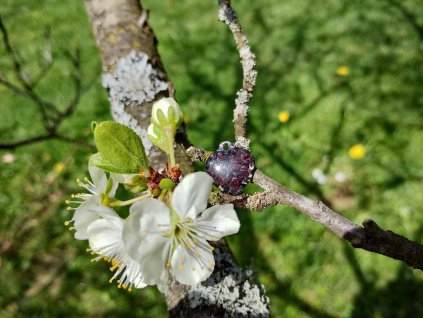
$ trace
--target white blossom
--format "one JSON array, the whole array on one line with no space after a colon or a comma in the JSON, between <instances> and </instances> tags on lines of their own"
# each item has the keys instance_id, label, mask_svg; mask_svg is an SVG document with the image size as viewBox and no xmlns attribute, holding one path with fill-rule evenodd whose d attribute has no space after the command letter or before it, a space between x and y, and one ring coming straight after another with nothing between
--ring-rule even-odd
<instances>
[{"instance_id":1,"label":"white blossom","mask_svg":"<svg viewBox=\"0 0 423 318\"><path fill-rule=\"evenodd\" d=\"M210 276L214 268L213 247L206 241L216 241L227 235L238 233L240 223L232 204L214 206L207 209L208 198L212 185L212 178L203 171L187 175L175 189L170 206L156 199L148 199L135 203L130 209L130 215L125 221L123 239L128 254L139 263L144 277L144 282L149 285L156 284L159 288L167 283L168 271L182 284L193 285L205 280Z\"/></svg>"},{"instance_id":2,"label":"white blossom","mask_svg":"<svg viewBox=\"0 0 423 318\"><path fill-rule=\"evenodd\" d=\"M103 204L108 198L113 198L115 194L118 184L113 182L112 180L108 180L103 170L93 166L89 166L89 171L92 181L85 179L85 183L77 180L80 186L86 189L89 193L80 193L71 196L76 200L71 201L67 201L67 203L79 205L75 208L69 207L68 210L75 210L72 219L69 223L74 222L75 238L81 240L87 240L88 236L87 229L89 225L100 217L106 218L110 217L117 216L116 212Z\"/></svg>"}]
</instances>

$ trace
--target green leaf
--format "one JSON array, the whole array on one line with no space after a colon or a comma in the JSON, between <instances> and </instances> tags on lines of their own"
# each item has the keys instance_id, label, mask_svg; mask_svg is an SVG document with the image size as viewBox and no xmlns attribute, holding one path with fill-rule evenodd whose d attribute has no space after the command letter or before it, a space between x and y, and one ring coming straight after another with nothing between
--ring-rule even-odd
<instances>
[{"instance_id":1,"label":"green leaf","mask_svg":"<svg viewBox=\"0 0 423 318\"><path fill-rule=\"evenodd\" d=\"M127 173L126 170L120 168L116 166L115 166L102 157L100 153L95 153L97 154L92 155L89 160L89 165L98 167L108 172L117 173L124 174L122 173Z\"/></svg>"},{"instance_id":2,"label":"green leaf","mask_svg":"<svg viewBox=\"0 0 423 318\"><path fill-rule=\"evenodd\" d=\"M145 154L144 148L140 138L133 130L124 125L111 121L104 121L106 122L97 123L94 127L94 137L98 151L101 155L102 162L106 162L111 166L119 170L119 173L136 173L141 169L147 169L149 165L148 160Z\"/></svg>"}]
</instances>

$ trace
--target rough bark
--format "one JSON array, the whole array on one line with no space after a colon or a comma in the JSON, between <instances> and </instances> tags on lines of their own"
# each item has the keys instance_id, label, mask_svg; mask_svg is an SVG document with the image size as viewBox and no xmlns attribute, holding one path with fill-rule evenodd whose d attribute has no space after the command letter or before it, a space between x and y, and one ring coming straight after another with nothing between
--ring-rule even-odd
<instances>
[{"instance_id":1,"label":"rough bark","mask_svg":"<svg viewBox=\"0 0 423 318\"><path fill-rule=\"evenodd\" d=\"M156 168L164 167L166 158L162 152L151 145L146 136L146 129L150 123L151 107L155 100L165 96L173 96L173 87L165 72L156 48L157 41L147 22L148 15L137 0L84 0L90 19L103 64L103 84L108 91L112 114L115 120L134 129L142 139L152 164ZM262 287L257 281L252 270L244 270L238 266L225 242L221 241L216 243L214 252L216 264L215 270L208 280L196 286L184 286L174 281L169 282L169 292L166 296L170 317L223 317L242 316L263 317L268 316L269 303ZM191 162L184 152L188 142L183 129L177 133L177 150L179 150L179 160L188 171L192 169Z\"/></svg>"}]
</instances>

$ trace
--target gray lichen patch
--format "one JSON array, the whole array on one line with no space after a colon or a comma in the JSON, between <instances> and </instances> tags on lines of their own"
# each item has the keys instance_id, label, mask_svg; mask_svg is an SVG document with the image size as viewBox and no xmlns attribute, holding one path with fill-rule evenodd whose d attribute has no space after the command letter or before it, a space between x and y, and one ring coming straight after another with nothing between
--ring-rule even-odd
<instances>
[{"instance_id":1,"label":"gray lichen patch","mask_svg":"<svg viewBox=\"0 0 423 318\"><path fill-rule=\"evenodd\" d=\"M269 317L269 299L265 294L264 287L256 280L253 269L244 270L235 264L233 260L228 253L217 248L214 253L217 266L212 276L207 280L201 284L191 287L188 293L190 307L194 309L198 307L211 306L221 306L226 312L225 317ZM231 265L229 266L223 266L222 264Z\"/></svg>"},{"instance_id":2,"label":"gray lichen patch","mask_svg":"<svg viewBox=\"0 0 423 318\"><path fill-rule=\"evenodd\" d=\"M116 66L113 73L107 73L103 74L103 86L108 90L111 103L112 117L118 122L131 127L141 138L148 156L152 143L147 139L146 129L141 127L138 121L129 110L129 106L136 104L140 107L149 102L153 101L159 92L167 90L167 82L161 78L160 73L153 67L149 61L148 55L139 51L132 50L128 55L117 61ZM139 110L140 114L148 112Z\"/></svg>"}]
</instances>

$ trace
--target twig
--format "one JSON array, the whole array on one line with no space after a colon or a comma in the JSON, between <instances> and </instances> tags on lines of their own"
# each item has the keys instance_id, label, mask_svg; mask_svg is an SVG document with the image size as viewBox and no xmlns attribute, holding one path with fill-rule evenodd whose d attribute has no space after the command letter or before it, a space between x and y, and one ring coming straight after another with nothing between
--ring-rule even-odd
<instances>
[{"instance_id":1,"label":"twig","mask_svg":"<svg viewBox=\"0 0 423 318\"><path fill-rule=\"evenodd\" d=\"M68 51L66 51L66 55L72 63L73 67L75 68L76 74L73 75L74 89L74 95L72 99L68 104L63 112L60 113L61 116L58 118L59 122L64 118L70 116L74 112L82 94L82 74L81 63L80 52L79 48L75 48L75 57Z\"/></svg>"},{"instance_id":2,"label":"twig","mask_svg":"<svg viewBox=\"0 0 423 318\"><path fill-rule=\"evenodd\" d=\"M247 149L248 149L250 140L246 138L246 129L248 106L256 82L257 72L255 68L256 65L255 56L252 52L247 37L243 32L239 23L235 12L231 6L230 0L218 0L219 10L218 19L228 25L234 37L240 58L243 71L243 83L241 88L237 93L237 97L235 101L234 120L235 139L238 145Z\"/></svg>"},{"instance_id":3,"label":"twig","mask_svg":"<svg viewBox=\"0 0 423 318\"><path fill-rule=\"evenodd\" d=\"M34 89L41 79L46 76L54 61L49 59L47 64L37 75L32 82L27 81L22 71L22 66L10 41L8 32L0 16L0 32L9 57L13 65L14 74L19 86L10 81L0 73L0 84L17 94L22 96L32 101L36 104L41 115L44 127L45 133L39 135L8 143L0 143L0 149L14 149L18 147L41 141L52 139L57 139L89 147L94 147L87 142L60 134L57 131L63 120L71 116L74 112L79 102L82 95L85 91L82 86L82 71L80 53L79 49L77 48L74 55L67 51L64 52L65 56L70 60L75 70L73 78L74 88L74 95L62 112L58 106L50 102L45 100L36 93ZM49 48L49 55L51 53L49 32L46 32L46 37Z\"/></svg>"},{"instance_id":4,"label":"twig","mask_svg":"<svg viewBox=\"0 0 423 318\"><path fill-rule=\"evenodd\" d=\"M47 28L44 33L45 43L46 41L45 48L43 54L44 58L47 62L46 64L42 63L39 63L40 70L29 83L29 85L33 88L35 88L42 79L46 76L53 65L54 63L54 59L52 58L52 54L51 35L50 28Z\"/></svg>"},{"instance_id":5,"label":"twig","mask_svg":"<svg viewBox=\"0 0 423 318\"><path fill-rule=\"evenodd\" d=\"M86 142L86 141L65 136L60 134L53 133L50 133L42 135L26 138L21 140L8 143L0 143L0 149L15 149L19 147L35 143L36 142L44 141L54 139L62 140L63 141L76 144L93 149L95 149L94 145Z\"/></svg>"},{"instance_id":6,"label":"twig","mask_svg":"<svg viewBox=\"0 0 423 318\"><path fill-rule=\"evenodd\" d=\"M266 207L278 205L284 205L289 206L301 212L330 230L338 236L350 242L353 247L384 255L395 259L402 260L412 267L423 270L423 245L417 243L390 231L386 231L382 229L372 220L365 220L363 223L364 227L359 226L336 212L320 201L312 200L288 188L281 185L261 171L257 170L254 175L253 182L263 188L265 192L259 192L249 196L245 194L234 196L224 193L212 193L208 201L213 205L220 204L231 203L240 208L244 208L255 211L261 211ZM192 160L196 161L201 160L206 157L207 151L193 147L187 148L187 154Z\"/></svg>"}]
</instances>

